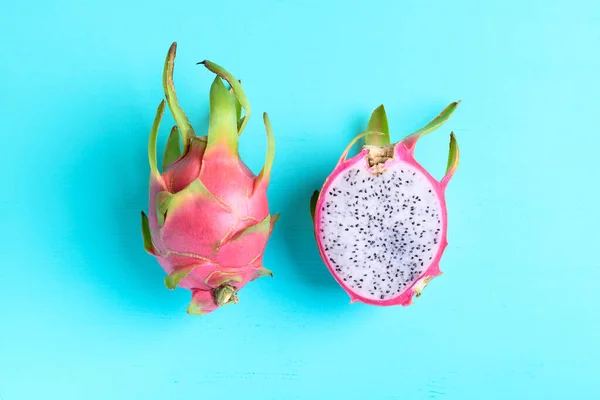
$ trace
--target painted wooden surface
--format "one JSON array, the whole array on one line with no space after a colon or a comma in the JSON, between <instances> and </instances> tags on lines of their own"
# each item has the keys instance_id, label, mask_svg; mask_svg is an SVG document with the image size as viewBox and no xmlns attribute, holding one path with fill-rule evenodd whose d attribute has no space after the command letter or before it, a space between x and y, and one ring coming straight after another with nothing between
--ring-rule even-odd
<instances>
[{"instance_id":1,"label":"painted wooden surface","mask_svg":"<svg viewBox=\"0 0 600 400\"><path fill-rule=\"evenodd\" d=\"M600 108L600 4L596 1L348 1L122 1L82 2L60 0L12 2L0 5L2 152L2 219L0 233L0 399L178 399L205 398L290 399L598 399L600 301L597 288L600 272L596 254L599 221L597 179L600 138L595 122ZM241 153L256 173L264 160L265 139L260 113L268 111L276 135L277 149L270 193L272 211L282 213L264 261L276 277L255 282L240 292L240 303L199 319L185 315L189 292L166 290L158 263L143 252L138 212L147 208L148 163L145 150L154 113L161 96L162 61L172 40L179 43L175 77L181 101L198 131L205 130L210 73L195 63L207 58L225 66L243 81L255 113L241 139ZM449 130L456 132L462 161L448 191L449 245L441 266L443 270L410 308L376 308L350 303L321 262L314 244L308 207L311 192L321 184L350 139L365 127L370 112L382 102L386 107L394 140L425 124L451 101L460 99L462 105L443 129L423 139L416 156L436 177L443 175ZM158 146L164 145L172 119L167 116Z\"/></svg>"}]
</instances>

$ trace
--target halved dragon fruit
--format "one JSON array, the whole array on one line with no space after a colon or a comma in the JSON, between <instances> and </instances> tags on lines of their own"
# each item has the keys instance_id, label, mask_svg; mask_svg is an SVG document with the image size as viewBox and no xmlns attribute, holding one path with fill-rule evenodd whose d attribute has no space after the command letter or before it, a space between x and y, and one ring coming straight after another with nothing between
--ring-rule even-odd
<instances>
[{"instance_id":1,"label":"halved dragon fruit","mask_svg":"<svg viewBox=\"0 0 600 400\"><path fill-rule=\"evenodd\" d=\"M351 301L383 306L412 304L413 293L418 296L431 279L440 274L439 262L446 247L447 220L445 190L458 165L459 151L454 134L450 134L450 146L446 174L440 181L435 180L414 158L415 145L420 137L437 129L451 116L460 102L453 102L426 126L397 143L391 145L386 114L383 104L373 112L366 131L355 138L343 153L335 169L325 182L320 193L315 191L311 200L311 211L314 223L314 232L321 256L335 279L351 297ZM365 144L359 154L347 160L351 147L364 136Z\"/></svg>"},{"instance_id":2,"label":"halved dragon fruit","mask_svg":"<svg viewBox=\"0 0 600 400\"><path fill-rule=\"evenodd\" d=\"M167 102L176 122L167 141L163 162L163 173L159 172L156 159L156 144L158 131L165 105L164 99L159 105L151 131L148 147L150 170L149 217L142 212L142 232L146 251L155 257L166 272L165 284L170 289L182 287L192 291L192 300L187 309L188 314L200 315L212 312L218 307L238 301L237 292L250 281L273 273L262 266L262 257L278 215L269 213L266 191L269 183L275 147L271 126L267 114L263 114L267 135L267 152L265 165L259 175L255 176L240 158L238 151L238 137L244 129L251 114L250 106L239 81L221 67L209 61L201 62L205 67L217 75L210 89L210 108L208 136L196 136L193 128L178 102L174 87L173 77L176 43L172 44L167 56L163 76L163 84ZM232 85L228 90L222 79Z\"/></svg>"}]
</instances>

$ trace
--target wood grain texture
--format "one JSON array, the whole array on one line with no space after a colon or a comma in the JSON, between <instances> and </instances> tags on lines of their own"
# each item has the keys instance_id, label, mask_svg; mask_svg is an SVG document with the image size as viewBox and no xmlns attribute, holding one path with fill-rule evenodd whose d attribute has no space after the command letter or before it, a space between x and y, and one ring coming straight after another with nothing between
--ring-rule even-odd
<instances>
[{"instance_id":1,"label":"wood grain texture","mask_svg":"<svg viewBox=\"0 0 600 400\"><path fill-rule=\"evenodd\" d=\"M596 288L600 271L594 252L600 223L596 182L600 136L593 122L600 108L600 2L591 0L503 1L285 1L267 0L212 2L186 0L168 3L149 0L88 2L31 0L0 6L2 158L3 184L0 253L0 399L170 400L203 398L282 399L598 399L600 297ZM139 227L140 210L147 208L148 166L146 147L155 109L162 96L161 75L166 50L173 41L179 42L175 75L178 97L197 133L206 132L209 88L214 76L196 62L212 59L241 79L254 112L240 140L241 155L256 174L264 163L266 144L261 113L269 112L277 147L269 191L272 212L282 212L263 260L275 277L260 279L239 292L240 302L200 319L185 315L189 292L164 288L162 270L144 250ZM441 131L424 137L416 150L417 159L438 178L444 174L450 129L455 132L461 151L461 163L448 189L449 245L441 265L444 275L432 281L410 308L374 308L353 303L329 275L315 248L309 209L310 195L321 185L349 141L365 127L372 109L384 103L393 141L422 126L456 98L463 103ZM166 112L157 144L160 158L174 119Z\"/></svg>"}]
</instances>

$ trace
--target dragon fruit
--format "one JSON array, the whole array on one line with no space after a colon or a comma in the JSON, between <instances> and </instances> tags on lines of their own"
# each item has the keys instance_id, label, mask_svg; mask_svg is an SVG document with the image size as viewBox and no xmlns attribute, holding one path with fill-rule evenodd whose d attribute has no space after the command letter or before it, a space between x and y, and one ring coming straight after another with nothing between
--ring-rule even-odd
<instances>
[{"instance_id":1,"label":"dragon fruit","mask_svg":"<svg viewBox=\"0 0 600 400\"><path fill-rule=\"evenodd\" d=\"M185 113L179 105L174 87L173 74L177 46L173 43L167 54L163 75L163 85L167 103L176 123L168 138L162 164L162 174L158 169L156 155L157 136L165 105L165 99L160 103L151 129L148 149L150 168L149 208L147 217L142 210L142 231L145 250L156 258L167 274L164 284L170 289L180 287L190 290L193 296L186 312L192 315L208 314L221 306L238 302L237 292L249 282L273 273L262 265L263 253L279 214L270 214L266 192L269 183L275 148L272 130L267 114L263 114L267 137L267 152L264 166L258 177L242 162L238 150L238 139L249 120L251 109L240 82L220 66L207 60L200 63L216 75L210 90L209 126L207 136L197 136ZM228 89L223 81L230 83Z\"/></svg>"},{"instance_id":2,"label":"dragon fruit","mask_svg":"<svg viewBox=\"0 0 600 400\"><path fill-rule=\"evenodd\" d=\"M386 114L383 104L373 112L365 132L357 136L344 151L333 172L326 180L320 192L315 190L311 200L311 211L314 223L314 232L321 256L334 278L350 296L351 301L383 306L399 305L406 306L412 304L414 293L418 297L425 286L435 277L441 274L439 263L446 246L447 220L445 190L458 165L459 151L454 134L450 134L449 156L445 176L438 182L414 158L415 147L420 137L437 129L451 116L460 102L453 102L427 125L399 142L391 144ZM348 154L353 145L364 136L365 145L358 154L347 160Z\"/></svg>"}]
</instances>

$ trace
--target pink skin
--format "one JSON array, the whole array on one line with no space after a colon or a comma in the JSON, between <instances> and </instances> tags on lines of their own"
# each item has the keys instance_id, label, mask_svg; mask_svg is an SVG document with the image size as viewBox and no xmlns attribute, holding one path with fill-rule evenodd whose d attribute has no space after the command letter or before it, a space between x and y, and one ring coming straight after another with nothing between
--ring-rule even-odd
<instances>
[{"instance_id":1,"label":"pink skin","mask_svg":"<svg viewBox=\"0 0 600 400\"><path fill-rule=\"evenodd\" d=\"M322 193L327 193L331 184L337 176L352 167L359 165L371 172L375 169L368 166L366 155L370 152L365 149L355 156L347 160L343 155L332 173L325 182L318 198L315 209L315 235L320 253L330 272L343 289L351 296L351 302L361 302L372 305L387 306L399 305L406 306L412 304L414 294L420 295L420 291L426 286L429 281L442 273L439 267L439 262L447 244L446 236L447 228L447 218L445 196L445 190L450 179L454 173L455 167L450 169L444 178L439 182L432 177L414 158L414 150L418 138L412 138L395 144L394 157L384 163L383 168L385 170L402 163L408 163L423 173L430 181L440 201L442 209L442 237L439 248L430 266L411 286L394 298L383 300L366 298L354 292L350 287L346 286L344 282L337 274L323 249L324 245L319 234L322 207L325 197Z\"/></svg>"},{"instance_id":2,"label":"pink skin","mask_svg":"<svg viewBox=\"0 0 600 400\"><path fill-rule=\"evenodd\" d=\"M267 155L262 173L257 177L240 159L238 151L238 138L251 114L250 106L239 81L220 66L207 60L200 63L216 75L210 90L210 108L208 134L198 138L178 101L174 86L173 75L176 47L173 42L166 57L163 73L163 86L166 98L159 104L148 144L148 153L151 170L148 217L142 213L142 231L145 250L154 255L168 275L164 280L167 288L183 287L192 291L192 301L187 311L195 315L208 313L223 305L238 301L235 293L250 281L272 273L262 266L262 257L277 216L269 214L266 192L274 154L274 140L268 116L263 115L267 136ZM169 107L177 125L172 131L165 153L169 158L169 165L161 175L156 164L156 140L165 105ZM171 156L180 152L181 141L184 146L184 154L172 162ZM241 110L245 111L244 119L240 120ZM173 138L177 139L177 149L174 145ZM230 88L226 87L224 81L229 82Z\"/></svg>"},{"instance_id":3,"label":"pink skin","mask_svg":"<svg viewBox=\"0 0 600 400\"><path fill-rule=\"evenodd\" d=\"M255 185L257 177L246 167L238 156L225 149L217 148L208 155L201 146L193 145L188 152L170 166L163 175L151 177L149 201L149 223L157 260L168 275L194 265L193 270L180 281L178 285L193 292L192 302L203 313L208 313L218 308L211 291L225 282L239 290L260 275L263 254L269 234L252 233L235 240L230 240L250 226L258 224L269 215L265 185ZM159 192L167 190L172 193L180 191L198 177L214 197L198 195L187 199L174 209L169 209L164 225L160 228L157 220L156 197Z\"/></svg>"},{"instance_id":4,"label":"pink skin","mask_svg":"<svg viewBox=\"0 0 600 400\"><path fill-rule=\"evenodd\" d=\"M266 200L266 196L261 198L260 193L254 193L254 185L256 177L241 160L237 154L233 155L229 149L225 148L218 148L213 151L204 155L203 162L199 175L200 179L211 193L225 203L231 206L235 212L241 215L248 215L248 210L251 209L255 212L249 216L256 218L258 222L262 221L268 214Z\"/></svg>"},{"instance_id":5,"label":"pink skin","mask_svg":"<svg viewBox=\"0 0 600 400\"><path fill-rule=\"evenodd\" d=\"M192 299L191 303L195 305L199 309L201 314L207 314L215 310L219 307L214 301L213 296L210 291L202 290L192 290Z\"/></svg>"},{"instance_id":6,"label":"pink skin","mask_svg":"<svg viewBox=\"0 0 600 400\"><path fill-rule=\"evenodd\" d=\"M174 161L166 170L163 174L163 179L168 188L171 193L175 193L181 191L195 179L198 177L202 163L206 145L206 141L194 140L190 144L189 154Z\"/></svg>"}]
</instances>

